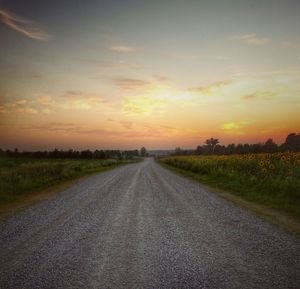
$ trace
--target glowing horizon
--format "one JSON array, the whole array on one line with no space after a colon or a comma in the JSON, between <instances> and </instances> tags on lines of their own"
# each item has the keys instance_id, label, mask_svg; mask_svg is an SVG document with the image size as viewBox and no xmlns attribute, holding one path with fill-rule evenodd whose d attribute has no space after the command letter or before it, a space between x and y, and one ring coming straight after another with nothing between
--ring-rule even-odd
<instances>
[{"instance_id":1,"label":"glowing horizon","mask_svg":"<svg viewBox=\"0 0 300 289\"><path fill-rule=\"evenodd\" d=\"M0 1L0 33L1 37L0 72L1 76L0 93L0 147L31 150L61 148L86 149L133 149L145 146L149 149L195 148L211 137L219 138L221 144L262 142L270 138L281 144L289 133L298 133L300 128L300 47L299 26L300 3L292 0L283 2L275 0L270 4L257 1L183 1L110 1L94 1L73 5L69 0L47 3L32 1L26 5L16 0Z\"/></svg>"}]
</instances>

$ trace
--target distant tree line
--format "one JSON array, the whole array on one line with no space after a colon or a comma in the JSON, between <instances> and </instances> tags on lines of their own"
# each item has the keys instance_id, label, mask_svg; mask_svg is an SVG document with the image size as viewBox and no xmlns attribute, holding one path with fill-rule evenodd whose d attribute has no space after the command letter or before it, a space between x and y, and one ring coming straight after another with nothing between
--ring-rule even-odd
<instances>
[{"instance_id":1,"label":"distant tree line","mask_svg":"<svg viewBox=\"0 0 300 289\"><path fill-rule=\"evenodd\" d=\"M40 158L44 158L75 159L131 159L140 156L139 150L123 150L125 151L117 150L95 150L93 151L89 150L85 150L79 151L70 149L68 150L61 150L55 149L51 151L19 151L18 149L10 150L2 150L0 147L0 155L12 157L27 157Z\"/></svg>"},{"instance_id":2,"label":"distant tree line","mask_svg":"<svg viewBox=\"0 0 300 289\"><path fill-rule=\"evenodd\" d=\"M212 154L221 155L237 154L258 153L270 153L290 151L293 152L300 152L300 133L290 133L286 138L285 142L280 145L276 144L272 139L268 139L265 143L245 144L230 144L226 146L220 144L218 139L212 138L206 140L203 146L199 145L195 150L183 150L179 147L176 148L174 154L177 155L208 155Z\"/></svg>"}]
</instances>

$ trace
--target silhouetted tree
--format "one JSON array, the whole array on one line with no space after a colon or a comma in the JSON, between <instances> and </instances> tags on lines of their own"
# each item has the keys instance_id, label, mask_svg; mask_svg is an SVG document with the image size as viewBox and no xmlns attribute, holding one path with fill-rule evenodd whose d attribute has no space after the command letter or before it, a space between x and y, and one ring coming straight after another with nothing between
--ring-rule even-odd
<instances>
[{"instance_id":1,"label":"silhouetted tree","mask_svg":"<svg viewBox=\"0 0 300 289\"><path fill-rule=\"evenodd\" d=\"M229 144L226 149L227 154L234 154L235 152L236 147L235 144Z\"/></svg>"},{"instance_id":2,"label":"silhouetted tree","mask_svg":"<svg viewBox=\"0 0 300 289\"><path fill-rule=\"evenodd\" d=\"M276 143L270 138L271 139L268 139L265 143L263 147L264 152L271 153L278 151L278 147Z\"/></svg>"},{"instance_id":3,"label":"silhouetted tree","mask_svg":"<svg viewBox=\"0 0 300 289\"><path fill-rule=\"evenodd\" d=\"M139 157L139 151L137 150L126 151L122 152L119 150L95 150L94 152L89 150L77 151L70 149L65 151L63 150L54 149L53 151L37 151L33 152L23 151L21 152L16 149L14 150L5 150L7 151L0 150L0 154L11 157L22 157L45 158L51 158L62 159L69 158L67 159L81 158L92 159L90 158L99 159L106 159L110 158L117 159Z\"/></svg>"},{"instance_id":4,"label":"silhouetted tree","mask_svg":"<svg viewBox=\"0 0 300 289\"><path fill-rule=\"evenodd\" d=\"M182 155L191 154L193 153L197 155L202 155L215 154L219 155L234 154L262 153L272 153L280 151L300 151L300 134L291 133L287 137L285 143L279 146L270 138L265 143L245 144L230 144L226 146L220 145L218 139L211 138L206 140L204 145L200 146L200 145L196 148L194 152L190 151L181 151L180 154ZM179 152L176 153L179 154Z\"/></svg>"},{"instance_id":5,"label":"silhouetted tree","mask_svg":"<svg viewBox=\"0 0 300 289\"><path fill-rule=\"evenodd\" d=\"M205 142L206 145L210 150L213 155L216 146L219 142L219 140L218 139L210 138L211 139L207 139Z\"/></svg>"},{"instance_id":6,"label":"silhouetted tree","mask_svg":"<svg viewBox=\"0 0 300 289\"><path fill-rule=\"evenodd\" d=\"M146 157L147 155L147 151L145 147L142 147L140 151L140 155L143 157Z\"/></svg>"},{"instance_id":7,"label":"silhouetted tree","mask_svg":"<svg viewBox=\"0 0 300 289\"><path fill-rule=\"evenodd\" d=\"M251 152L251 149L249 144L244 144L243 147L243 153L245 153L246 154Z\"/></svg>"},{"instance_id":8,"label":"silhouetted tree","mask_svg":"<svg viewBox=\"0 0 300 289\"><path fill-rule=\"evenodd\" d=\"M218 139L211 138L206 140L204 145L199 145L196 149L192 150L186 149L184 150L179 147L175 148L174 155L202 155L215 154L219 155L234 154L261 153L265 152L270 153L281 151L300 151L300 133L291 133L286 138L285 143L279 146L271 139L268 139L265 143L245 144L229 144L228 146L220 145ZM20 151L17 149L11 150L7 149L5 150L0 148L0 155L10 157L22 157L45 158L54 158L58 159L65 158L75 159L73 158L102 159L106 159L110 158L117 159L126 159L138 157L139 155L144 156L148 156L147 150L144 146L141 150L129 150L125 151L115 150L98 150L92 151L88 150L78 151L70 149L65 151L63 150L55 149L51 151Z\"/></svg>"},{"instance_id":9,"label":"silhouetted tree","mask_svg":"<svg viewBox=\"0 0 300 289\"><path fill-rule=\"evenodd\" d=\"M223 145L216 145L214 150L214 154L221 155L227 154L226 153L226 147Z\"/></svg>"},{"instance_id":10,"label":"silhouetted tree","mask_svg":"<svg viewBox=\"0 0 300 289\"><path fill-rule=\"evenodd\" d=\"M288 135L285 142L282 146L283 150L299 151L300 149L300 133L296 134L297 133L292 133Z\"/></svg>"},{"instance_id":11,"label":"silhouetted tree","mask_svg":"<svg viewBox=\"0 0 300 289\"><path fill-rule=\"evenodd\" d=\"M175 150L175 155L181 155L182 153L182 151L180 147L176 147Z\"/></svg>"},{"instance_id":12,"label":"silhouetted tree","mask_svg":"<svg viewBox=\"0 0 300 289\"><path fill-rule=\"evenodd\" d=\"M196 150L196 154L200 154L199 155L203 153L203 149L202 146L198 145L200 146L197 146Z\"/></svg>"},{"instance_id":13,"label":"silhouetted tree","mask_svg":"<svg viewBox=\"0 0 300 289\"><path fill-rule=\"evenodd\" d=\"M132 158L140 156L139 155L139 151L137 150L125 150L127 151L123 151L122 154L122 158L128 159L132 159Z\"/></svg>"}]
</instances>

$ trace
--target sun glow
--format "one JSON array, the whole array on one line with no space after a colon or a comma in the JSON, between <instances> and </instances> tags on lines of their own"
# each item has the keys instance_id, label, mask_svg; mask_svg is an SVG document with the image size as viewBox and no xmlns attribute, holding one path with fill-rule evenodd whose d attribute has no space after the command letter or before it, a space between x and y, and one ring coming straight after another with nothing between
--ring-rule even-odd
<instances>
[{"instance_id":1,"label":"sun glow","mask_svg":"<svg viewBox=\"0 0 300 289\"><path fill-rule=\"evenodd\" d=\"M58 16L54 5L45 10L33 8L33 4L24 7L22 15L17 14L15 0L2 2L8 7L0 7L1 52L0 119L1 147L44 148L48 143L50 148L64 146L108 148L114 145L118 148L135 148L140 145L155 148L172 148L176 146L194 147L207 138L218 137L223 143L264 141L270 137L280 144L288 133L299 131L300 110L299 12L299 4L285 5L289 0L276 3L271 7L261 2L257 18L253 21L253 14L243 7L242 1L228 9L228 4L220 3L217 8L212 1L197 1L191 6L182 1L170 1L172 10L167 1L159 1L158 7L150 1L136 1L136 9L128 9L125 0L121 11L116 7L114 1L92 1L88 4L83 2L74 7L67 18ZM273 21L279 11L288 11L288 16L284 22ZM61 4L68 12L68 6L63 0ZM242 13L243 21L236 16Z\"/></svg>"}]
</instances>

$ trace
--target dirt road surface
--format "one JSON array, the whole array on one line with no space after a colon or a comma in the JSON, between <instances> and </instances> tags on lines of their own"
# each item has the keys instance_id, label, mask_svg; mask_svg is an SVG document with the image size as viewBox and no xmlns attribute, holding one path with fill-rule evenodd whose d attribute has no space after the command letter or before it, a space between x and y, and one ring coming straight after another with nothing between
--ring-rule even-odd
<instances>
[{"instance_id":1,"label":"dirt road surface","mask_svg":"<svg viewBox=\"0 0 300 289\"><path fill-rule=\"evenodd\" d=\"M300 240L257 218L253 214L226 201L199 184L179 176L161 167L150 158L142 162L125 166L89 177L76 183L53 198L35 205L29 208L0 224L0 271L0 288L31 289L40 288L156 288L244 288L273 288L300 288Z\"/></svg>"}]
</instances>

